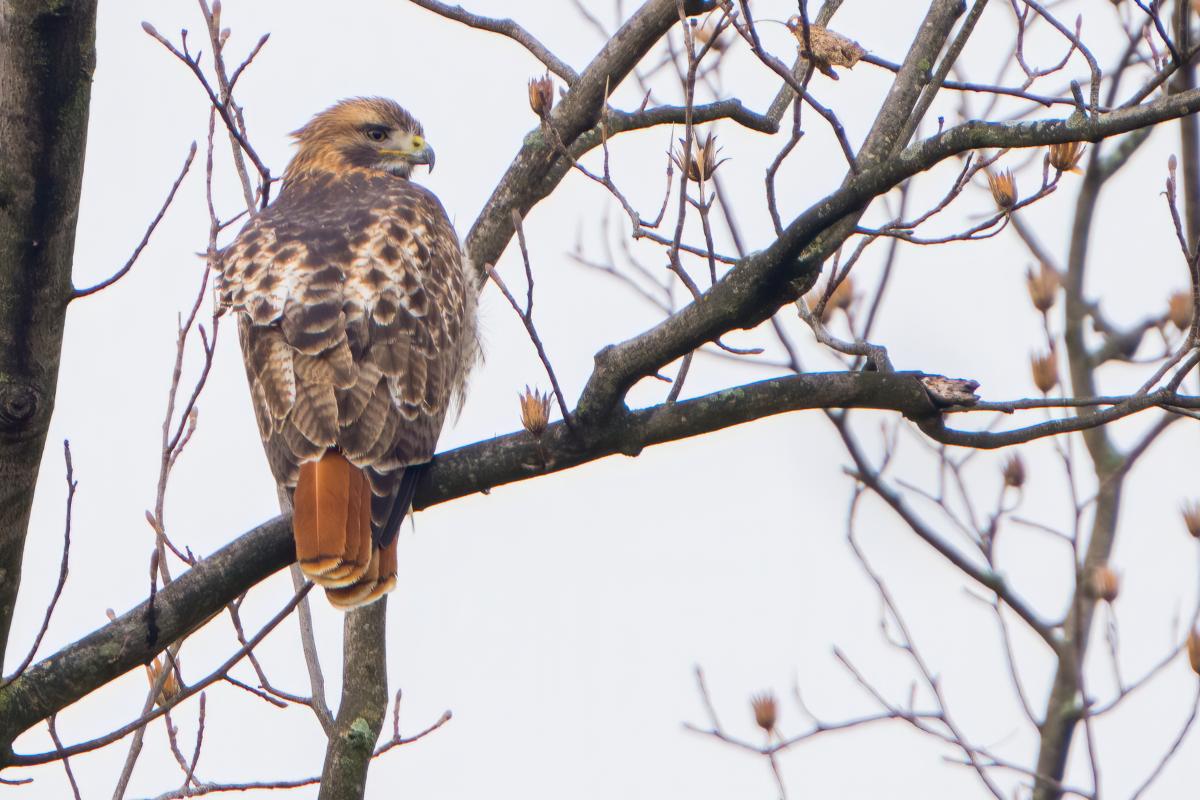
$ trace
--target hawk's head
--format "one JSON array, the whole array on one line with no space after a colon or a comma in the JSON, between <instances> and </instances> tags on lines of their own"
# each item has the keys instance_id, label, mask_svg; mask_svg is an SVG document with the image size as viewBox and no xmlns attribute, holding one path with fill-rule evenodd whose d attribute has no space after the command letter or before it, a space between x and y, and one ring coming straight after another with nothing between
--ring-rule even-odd
<instances>
[{"instance_id":1,"label":"hawk's head","mask_svg":"<svg viewBox=\"0 0 1200 800\"><path fill-rule=\"evenodd\" d=\"M306 173L321 172L340 173L354 168L384 171L407 179L415 165L422 164L434 168L434 151L425 140L420 123L394 101L384 98L352 98L340 102L320 113L292 135L297 141L299 149L286 170L284 180L290 180Z\"/></svg>"}]
</instances>

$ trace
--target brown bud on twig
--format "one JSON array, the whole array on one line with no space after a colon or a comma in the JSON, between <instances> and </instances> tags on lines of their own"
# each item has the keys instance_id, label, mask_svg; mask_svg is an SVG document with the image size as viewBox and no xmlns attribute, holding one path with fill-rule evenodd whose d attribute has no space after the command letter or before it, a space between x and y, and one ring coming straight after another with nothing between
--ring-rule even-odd
<instances>
[{"instance_id":1,"label":"brown bud on twig","mask_svg":"<svg viewBox=\"0 0 1200 800\"><path fill-rule=\"evenodd\" d=\"M1031 269L1027 270L1026 276L1028 293L1035 308L1044 314L1053 307L1060 284L1057 270L1042 262L1039 269L1036 273Z\"/></svg>"},{"instance_id":2,"label":"brown bud on twig","mask_svg":"<svg viewBox=\"0 0 1200 800\"><path fill-rule=\"evenodd\" d=\"M1189 662L1194 672L1200 676L1200 630L1193 628L1188 637L1186 646Z\"/></svg>"},{"instance_id":3,"label":"brown bud on twig","mask_svg":"<svg viewBox=\"0 0 1200 800\"><path fill-rule=\"evenodd\" d=\"M528 91L530 107L539 118L547 118L554 104L554 91L553 82L548 73L542 77L530 79L528 85Z\"/></svg>"},{"instance_id":4,"label":"brown bud on twig","mask_svg":"<svg viewBox=\"0 0 1200 800\"><path fill-rule=\"evenodd\" d=\"M1002 473L1005 486L1019 489L1022 488L1026 480L1026 470L1022 459L1019 453L1013 453L1005 461L1002 468Z\"/></svg>"},{"instance_id":5,"label":"brown bud on twig","mask_svg":"<svg viewBox=\"0 0 1200 800\"><path fill-rule=\"evenodd\" d=\"M686 172L688 180L701 185L712 176L716 169L728 159L716 160L720 150L716 145L716 135L711 135L705 138L696 133L690 152L686 147L686 139L679 139L679 146L671 155L672 160L681 170Z\"/></svg>"},{"instance_id":6,"label":"brown bud on twig","mask_svg":"<svg viewBox=\"0 0 1200 800\"><path fill-rule=\"evenodd\" d=\"M997 206L1002 210L1009 210L1015 205L1017 198L1016 181L1010 169L995 173L987 172L987 179L990 191Z\"/></svg>"},{"instance_id":7,"label":"brown bud on twig","mask_svg":"<svg viewBox=\"0 0 1200 800\"><path fill-rule=\"evenodd\" d=\"M1086 149L1083 142L1069 142L1050 145L1048 159L1051 166L1059 172L1079 172L1078 165Z\"/></svg>"},{"instance_id":8,"label":"brown bud on twig","mask_svg":"<svg viewBox=\"0 0 1200 800\"><path fill-rule=\"evenodd\" d=\"M1194 500L1188 503L1184 503L1181 507L1181 513L1186 527L1189 533L1193 538L1200 539L1200 500Z\"/></svg>"},{"instance_id":9,"label":"brown bud on twig","mask_svg":"<svg viewBox=\"0 0 1200 800\"><path fill-rule=\"evenodd\" d=\"M808 24L808 42L811 48L805 52L806 43L803 21L798 15L794 15L787 21L787 26L796 38L802 55L808 58L814 66L825 75L835 80L839 77L832 67L841 66L852 68L865 56L867 51L857 43L847 37L815 24Z\"/></svg>"},{"instance_id":10,"label":"brown bud on twig","mask_svg":"<svg viewBox=\"0 0 1200 800\"><path fill-rule=\"evenodd\" d=\"M1194 310L1192 292L1185 290L1180 290L1173 293L1168 300L1168 318L1180 331L1186 331L1191 327Z\"/></svg>"},{"instance_id":11,"label":"brown bud on twig","mask_svg":"<svg viewBox=\"0 0 1200 800\"><path fill-rule=\"evenodd\" d=\"M777 719L777 705L773 694L768 691L756 695L751 698L751 704L756 724L768 734L772 733L775 727Z\"/></svg>"},{"instance_id":12,"label":"brown bud on twig","mask_svg":"<svg viewBox=\"0 0 1200 800\"><path fill-rule=\"evenodd\" d=\"M1039 355L1033 355L1030 360L1032 377L1035 385L1043 395L1048 394L1059 382L1056 352L1052 346L1047 353Z\"/></svg>"},{"instance_id":13,"label":"brown bud on twig","mask_svg":"<svg viewBox=\"0 0 1200 800\"><path fill-rule=\"evenodd\" d=\"M1111 603L1117 598L1120 588L1120 580L1118 575L1105 565L1101 565L1093 569L1087 585L1088 593L1094 598Z\"/></svg>"},{"instance_id":14,"label":"brown bud on twig","mask_svg":"<svg viewBox=\"0 0 1200 800\"><path fill-rule=\"evenodd\" d=\"M549 392L541 393L532 389L527 385L523 394L519 396L520 402L520 412L523 428L536 438L540 438L544 433L548 424L551 401Z\"/></svg>"}]
</instances>

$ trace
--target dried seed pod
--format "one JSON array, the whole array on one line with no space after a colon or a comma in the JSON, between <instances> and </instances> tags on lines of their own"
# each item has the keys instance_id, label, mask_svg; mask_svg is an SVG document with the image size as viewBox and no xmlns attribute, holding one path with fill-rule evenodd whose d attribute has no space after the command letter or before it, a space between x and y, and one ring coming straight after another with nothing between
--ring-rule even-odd
<instances>
[{"instance_id":1,"label":"dried seed pod","mask_svg":"<svg viewBox=\"0 0 1200 800\"><path fill-rule=\"evenodd\" d=\"M1015 179L1010 169L994 173L988 171L987 178L990 191L997 206L1002 210L1012 209L1017 200L1017 192Z\"/></svg>"},{"instance_id":2,"label":"dried seed pod","mask_svg":"<svg viewBox=\"0 0 1200 800\"><path fill-rule=\"evenodd\" d=\"M1168 300L1168 320L1183 332L1191 328L1194 308L1192 295L1190 291L1180 290L1173 293Z\"/></svg>"},{"instance_id":3,"label":"dried seed pod","mask_svg":"<svg viewBox=\"0 0 1200 800\"><path fill-rule=\"evenodd\" d=\"M1200 500L1194 500L1188 503L1184 503L1181 507L1181 514L1188 532L1193 538L1200 539Z\"/></svg>"},{"instance_id":4,"label":"dried seed pod","mask_svg":"<svg viewBox=\"0 0 1200 800\"><path fill-rule=\"evenodd\" d=\"M1079 172L1078 165L1086 149L1083 142L1067 142L1049 146L1048 158L1050 165L1060 172Z\"/></svg>"},{"instance_id":5,"label":"dried seed pod","mask_svg":"<svg viewBox=\"0 0 1200 800\"><path fill-rule=\"evenodd\" d=\"M1005 486L1018 489L1022 488L1026 480L1026 470L1022 459L1019 453L1013 453L1005 461L1002 468L1002 474Z\"/></svg>"},{"instance_id":6,"label":"dried seed pod","mask_svg":"<svg viewBox=\"0 0 1200 800\"><path fill-rule=\"evenodd\" d=\"M815 315L822 297L824 297L824 289L820 286L816 286L805 295L800 302L805 303L807 308ZM827 324L832 316L832 310L827 303L819 315L819 321L823 324Z\"/></svg>"},{"instance_id":7,"label":"dried seed pod","mask_svg":"<svg viewBox=\"0 0 1200 800\"><path fill-rule=\"evenodd\" d=\"M1059 382L1056 352L1053 347L1048 352L1040 355L1034 354L1030 360L1032 377L1035 385L1043 395L1048 394Z\"/></svg>"},{"instance_id":8,"label":"dried seed pod","mask_svg":"<svg viewBox=\"0 0 1200 800\"><path fill-rule=\"evenodd\" d=\"M1042 262L1037 272L1029 269L1026 274L1027 289L1032 303L1038 311L1045 313L1053 307L1060 284L1059 277L1055 269Z\"/></svg>"},{"instance_id":9,"label":"dried seed pod","mask_svg":"<svg viewBox=\"0 0 1200 800\"><path fill-rule=\"evenodd\" d=\"M711 49L718 52L724 51L728 46L730 40L717 30L718 26L716 22L712 20L708 20L704 24L694 27L693 35L696 41L701 45L707 45L711 41Z\"/></svg>"},{"instance_id":10,"label":"dried seed pod","mask_svg":"<svg viewBox=\"0 0 1200 800\"><path fill-rule=\"evenodd\" d=\"M520 414L523 428L536 438L540 438L544 433L548 425L550 408L550 392L540 393L527 385L523 394L519 395L520 405Z\"/></svg>"},{"instance_id":11,"label":"dried seed pod","mask_svg":"<svg viewBox=\"0 0 1200 800\"><path fill-rule=\"evenodd\" d=\"M841 310L848 314L850 314L857 299L853 277L847 274L835 288L829 299L828 306L833 309L837 310Z\"/></svg>"},{"instance_id":12,"label":"dried seed pod","mask_svg":"<svg viewBox=\"0 0 1200 800\"><path fill-rule=\"evenodd\" d=\"M1105 565L1101 565L1093 569L1088 584L1088 592L1093 597L1111 603L1118 597L1120 589L1120 580L1118 575Z\"/></svg>"},{"instance_id":13,"label":"dried seed pod","mask_svg":"<svg viewBox=\"0 0 1200 800\"><path fill-rule=\"evenodd\" d=\"M777 705L773 694L768 691L756 695L751 698L751 704L756 724L769 734L774 730L777 719Z\"/></svg>"},{"instance_id":14,"label":"dried seed pod","mask_svg":"<svg viewBox=\"0 0 1200 800\"><path fill-rule=\"evenodd\" d=\"M681 171L685 171L690 181L701 185L712 176L716 169L728 159L716 159L721 149L716 146L716 138L715 134L705 138L696 133L691 148L687 148L686 139L680 139L678 148L671 154L671 158Z\"/></svg>"},{"instance_id":15,"label":"dried seed pod","mask_svg":"<svg viewBox=\"0 0 1200 800\"><path fill-rule=\"evenodd\" d=\"M854 306L859 298L855 291L855 286L852 276L848 275L833 289L821 313L820 320L823 324L828 323L835 311L841 310L848 315L852 314ZM804 296L809 309L816 311L821 299L825 297L828 290L828 282L824 281Z\"/></svg>"},{"instance_id":16,"label":"dried seed pod","mask_svg":"<svg viewBox=\"0 0 1200 800\"><path fill-rule=\"evenodd\" d=\"M548 73L542 77L530 79L528 85L529 106L539 118L545 118L550 112L554 103L554 91L553 82Z\"/></svg>"},{"instance_id":17,"label":"dried seed pod","mask_svg":"<svg viewBox=\"0 0 1200 800\"><path fill-rule=\"evenodd\" d=\"M1193 628L1188 637L1186 646L1189 662L1194 672L1200 676L1200 630Z\"/></svg>"},{"instance_id":18,"label":"dried seed pod","mask_svg":"<svg viewBox=\"0 0 1200 800\"><path fill-rule=\"evenodd\" d=\"M179 682L176 669L167 668L168 673L160 690L156 697L156 704L161 707L166 706L182 692L182 688ZM156 682L161 672L164 668L164 662L161 657L157 657L145 665L149 683L152 688ZM176 666L180 663L177 656L175 660Z\"/></svg>"}]
</instances>

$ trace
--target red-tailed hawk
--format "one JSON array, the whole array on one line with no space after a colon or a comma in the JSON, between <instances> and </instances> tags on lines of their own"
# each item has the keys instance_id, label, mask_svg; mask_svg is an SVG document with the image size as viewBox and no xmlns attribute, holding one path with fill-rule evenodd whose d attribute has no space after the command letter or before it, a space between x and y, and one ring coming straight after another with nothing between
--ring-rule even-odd
<instances>
[{"instance_id":1,"label":"red-tailed hawk","mask_svg":"<svg viewBox=\"0 0 1200 800\"><path fill-rule=\"evenodd\" d=\"M418 466L430 460L450 404L457 398L476 352L474 282L467 274L457 235L435 195L408 179L415 164L433 166L434 156L417 121L396 103L379 97L344 100L318 115L294 134L300 148L286 170L278 199L248 224L221 256L220 304L236 311L255 412L275 480L292 492L297 559L304 572L325 590L334 606L351 607L375 600L395 585L397 531L412 501Z\"/></svg>"}]
</instances>

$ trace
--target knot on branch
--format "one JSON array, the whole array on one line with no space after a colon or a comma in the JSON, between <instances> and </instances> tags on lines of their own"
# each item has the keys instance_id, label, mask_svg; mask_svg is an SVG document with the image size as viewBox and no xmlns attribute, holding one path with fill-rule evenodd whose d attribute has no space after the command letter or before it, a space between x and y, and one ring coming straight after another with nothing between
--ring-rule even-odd
<instances>
[{"instance_id":1,"label":"knot on branch","mask_svg":"<svg viewBox=\"0 0 1200 800\"><path fill-rule=\"evenodd\" d=\"M0 431L8 433L21 433L30 428L38 417L42 406L42 394L33 384L23 381L0 381Z\"/></svg>"},{"instance_id":2,"label":"knot on branch","mask_svg":"<svg viewBox=\"0 0 1200 800\"><path fill-rule=\"evenodd\" d=\"M973 406L978 403L980 399L975 390L979 388L979 382L974 380L949 378L941 375L924 375L920 380L933 404L940 409L952 406Z\"/></svg>"}]
</instances>

